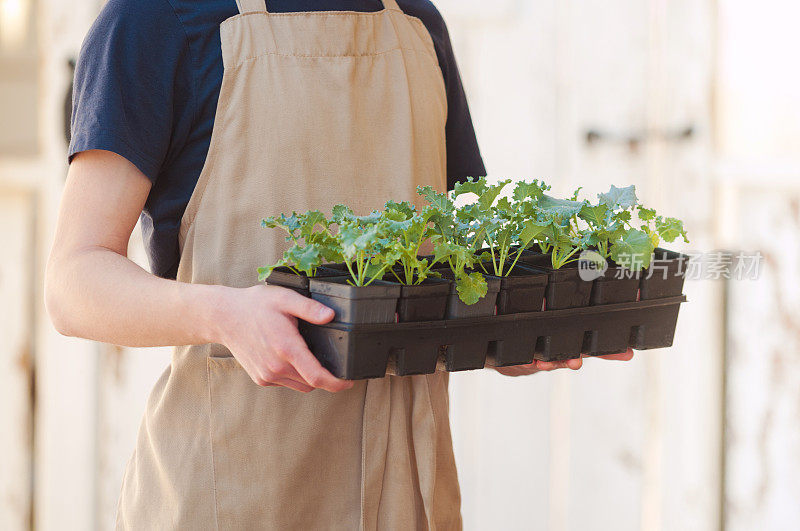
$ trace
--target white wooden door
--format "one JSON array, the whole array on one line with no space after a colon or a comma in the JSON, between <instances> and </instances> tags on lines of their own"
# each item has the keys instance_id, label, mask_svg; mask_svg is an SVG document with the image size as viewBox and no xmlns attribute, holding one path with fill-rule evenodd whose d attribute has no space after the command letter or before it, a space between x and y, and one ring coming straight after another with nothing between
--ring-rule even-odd
<instances>
[{"instance_id":1,"label":"white wooden door","mask_svg":"<svg viewBox=\"0 0 800 531\"><path fill-rule=\"evenodd\" d=\"M763 259L757 280L736 279L729 281L727 337L728 341L726 402L725 511L726 528L733 531L798 529L800 515L800 366L797 361L800 348L800 176L800 76L793 66L800 43L796 22L800 17L800 4L783 0L766 0L756 4L743 0L726 0L721 6L719 90L716 98L721 116L719 182L724 193L720 203L720 228L727 248L761 251Z\"/></svg>"},{"instance_id":2,"label":"white wooden door","mask_svg":"<svg viewBox=\"0 0 800 531\"><path fill-rule=\"evenodd\" d=\"M33 373L32 316L33 232L31 223L34 218L32 195L26 192L4 188L0 183L0 302L0 402L0 530L21 531L28 528L31 516L33 426L32 377Z\"/></svg>"},{"instance_id":3,"label":"white wooden door","mask_svg":"<svg viewBox=\"0 0 800 531\"><path fill-rule=\"evenodd\" d=\"M496 177L545 178L561 194L582 186L590 198L612 184L636 184L640 197L653 207L686 219L697 249L709 245L711 227L709 208L696 208L710 202L710 106L714 17L712 1L613 0L602 2L570 0L546 1L457 2L441 0L437 3L448 21L489 175ZM719 520L719 463L716 457L720 439L719 286L691 282L686 289L692 302L682 310L675 348L642 354L626 365L589 359L580 373L561 373L511 380L487 371L453 376L451 409L463 497L463 512L467 529L712 529ZM589 131L600 133L597 142L586 142ZM679 134L691 125L692 135Z\"/></svg>"},{"instance_id":4,"label":"white wooden door","mask_svg":"<svg viewBox=\"0 0 800 531\"><path fill-rule=\"evenodd\" d=\"M797 398L800 387L800 366L796 363L800 346L800 283L796 281L800 273L800 251L797 246L797 236L800 232L800 164L792 172L791 181L783 184L774 182L773 176L766 172L749 175L728 194L730 219L733 223L729 228L744 248L762 251L764 257L758 280L730 280L729 285L727 391L725 516L727 529L738 531L757 529L795 529L800 515L800 402Z\"/></svg>"}]
</instances>

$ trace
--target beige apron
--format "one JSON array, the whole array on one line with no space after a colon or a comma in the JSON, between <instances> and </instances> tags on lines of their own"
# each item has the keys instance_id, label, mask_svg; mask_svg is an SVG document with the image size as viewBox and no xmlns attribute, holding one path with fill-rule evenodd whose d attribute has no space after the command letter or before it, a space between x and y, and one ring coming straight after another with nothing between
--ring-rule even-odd
<instances>
[{"instance_id":1,"label":"beige apron","mask_svg":"<svg viewBox=\"0 0 800 531\"><path fill-rule=\"evenodd\" d=\"M178 281L244 287L257 284L257 267L276 261L286 244L281 234L260 228L260 219L276 213L317 209L329 212L333 204L345 202L364 214L389 199L417 201L416 185L427 185L445 189L445 123L447 114L445 88L431 38L421 21L404 14L393 0L384 0L384 10L375 13L331 12L269 14L263 0L238 0L240 13L220 24L224 73L208 157L181 225ZM325 529L460 529L460 494L449 432L447 374L360 381L352 389L336 394L318 390L305 394L282 388L257 387L226 348L218 344L176 348L172 361L150 396L135 451L124 477L116 527L123 529Z\"/></svg>"}]
</instances>

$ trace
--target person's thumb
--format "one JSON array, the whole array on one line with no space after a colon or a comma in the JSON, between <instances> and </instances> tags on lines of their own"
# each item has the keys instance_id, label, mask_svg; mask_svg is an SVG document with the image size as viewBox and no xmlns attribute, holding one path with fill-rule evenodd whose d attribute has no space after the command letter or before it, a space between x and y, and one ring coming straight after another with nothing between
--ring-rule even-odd
<instances>
[{"instance_id":1,"label":"person's thumb","mask_svg":"<svg viewBox=\"0 0 800 531\"><path fill-rule=\"evenodd\" d=\"M335 314L333 310L319 302L307 297L305 297L291 290L286 290L290 293L286 294L281 303L283 310L287 313L305 321L315 324L325 324L329 322L334 318Z\"/></svg>"}]
</instances>

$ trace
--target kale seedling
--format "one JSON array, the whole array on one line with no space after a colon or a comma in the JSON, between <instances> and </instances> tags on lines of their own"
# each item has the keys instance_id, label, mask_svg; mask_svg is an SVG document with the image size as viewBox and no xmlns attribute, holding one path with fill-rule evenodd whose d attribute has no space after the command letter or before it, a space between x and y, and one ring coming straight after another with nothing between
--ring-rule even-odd
<instances>
[{"instance_id":1,"label":"kale seedling","mask_svg":"<svg viewBox=\"0 0 800 531\"><path fill-rule=\"evenodd\" d=\"M397 262L400 254L390 246L390 235L389 222L378 210L364 216L356 216L351 209L343 205L335 205L332 211L333 223L338 224L339 231L334 235L337 249L346 265L351 277L348 282L356 286L366 286L383 276L387 269Z\"/></svg>"},{"instance_id":2,"label":"kale seedling","mask_svg":"<svg viewBox=\"0 0 800 531\"><path fill-rule=\"evenodd\" d=\"M580 219L586 223L588 228L584 230L588 243L594 246L603 258L611 258L618 264L632 271L637 271L649 266L654 249L662 238L670 242L682 235L687 242L682 222L676 219L657 216L654 210L645 208L640 205L633 185L621 188L612 185L608 193L598 194L598 205L586 203L579 214ZM632 218L635 209L642 224L637 230L632 224Z\"/></svg>"},{"instance_id":3,"label":"kale seedling","mask_svg":"<svg viewBox=\"0 0 800 531\"><path fill-rule=\"evenodd\" d=\"M662 240L672 242L681 237L685 243L690 243L682 221L676 218L657 215L656 211L639 205L638 210L638 217L641 222L640 229L648 237L651 253L659 245ZM647 262L643 264L643 267L649 267L651 257L648 256Z\"/></svg>"},{"instance_id":4,"label":"kale seedling","mask_svg":"<svg viewBox=\"0 0 800 531\"><path fill-rule=\"evenodd\" d=\"M612 185L609 192L598 194L598 202L595 206L586 201L578 216L588 226L583 232L589 245L594 247L603 259L611 259L630 270L640 269L642 264L648 262L652 251L646 234L630 225L633 210L638 204L634 186L619 188Z\"/></svg>"},{"instance_id":5,"label":"kale seedling","mask_svg":"<svg viewBox=\"0 0 800 531\"><path fill-rule=\"evenodd\" d=\"M477 195L477 201L456 210L456 218L474 228L475 233L481 235L484 244L490 249L481 254L481 268L484 262L491 264L492 272L495 276L506 276L512 271L523 251L544 231L545 227L529 220L531 214L530 203L511 201L506 197L501 197L503 190L512 181L506 180L493 185L489 184L484 176L476 180L470 178L462 183L456 184L453 195L455 199L464 194L471 193ZM534 181L533 183L521 182L515 187L514 196L532 197L541 196L547 185Z\"/></svg>"},{"instance_id":6,"label":"kale seedling","mask_svg":"<svg viewBox=\"0 0 800 531\"><path fill-rule=\"evenodd\" d=\"M298 275L303 274L309 277L315 276L317 267L321 265L323 261L338 261L338 256L334 250L334 239L329 230L330 223L320 211L316 210L300 214L293 212L289 217L284 214L263 219L261 225L266 228L279 228L287 232L286 241L293 243L283 254L281 258L277 263L270 266L258 268L259 280L264 281L276 267L285 266Z\"/></svg>"},{"instance_id":7,"label":"kale seedling","mask_svg":"<svg viewBox=\"0 0 800 531\"><path fill-rule=\"evenodd\" d=\"M578 190L571 199L559 199L543 193L550 188L542 183L532 187L530 183L525 183L525 186L518 186L514 194L515 207L523 214L523 223L527 233L521 232L520 246L528 246L535 241L543 253L550 254L552 268L558 269L578 259L573 257L578 251L586 247L585 237L578 228L578 215L586 203L577 199Z\"/></svg>"},{"instance_id":8,"label":"kale seedling","mask_svg":"<svg viewBox=\"0 0 800 531\"><path fill-rule=\"evenodd\" d=\"M431 242L434 247L433 263L446 262L454 275L457 292L460 299L466 304L474 304L487 294L488 288L486 280L480 272L470 270L480 261L476 253L482 240L482 229L472 224L464 216L458 217L453 200L445 194L437 192L430 186L416 188L418 192L428 201L431 212L430 219L433 224L433 230L431 234Z\"/></svg>"},{"instance_id":9,"label":"kale seedling","mask_svg":"<svg viewBox=\"0 0 800 531\"><path fill-rule=\"evenodd\" d=\"M420 250L423 244L431 238L435 232L431 222L432 217L436 215L436 209L430 206L424 207L421 212L417 212L416 207L408 202L402 202L388 201L382 214L388 223L388 232L390 243L386 246L394 250L390 258L398 257L396 262L403 269L400 273L392 267L388 268L390 272L402 285L418 285L430 276L438 276L432 269L437 262L420 256Z\"/></svg>"}]
</instances>

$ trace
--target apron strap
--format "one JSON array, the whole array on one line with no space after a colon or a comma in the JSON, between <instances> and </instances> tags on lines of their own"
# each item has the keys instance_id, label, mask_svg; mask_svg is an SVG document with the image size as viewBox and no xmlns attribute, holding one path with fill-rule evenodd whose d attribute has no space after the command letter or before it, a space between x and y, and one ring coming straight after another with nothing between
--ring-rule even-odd
<instances>
[{"instance_id":1,"label":"apron strap","mask_svg":"<svg viewBox=\"0 0 800 531\"><path fill-rule=\"evenodd\" d=\"M267 12L266 4L266 0L235 0L240 13L255 12Z\"/></svg>"},{"instance_id":2,"label":"apron strap","mask_svg":"<svg viewBox=\"0 0 800 531\"><path fill-rule=\"evenodd\" d=\"M398 11L402 13L402 10L397 3L396 0L382 0L384 8L387 10L393 10Z\"/></svg>"}]
</instances>

